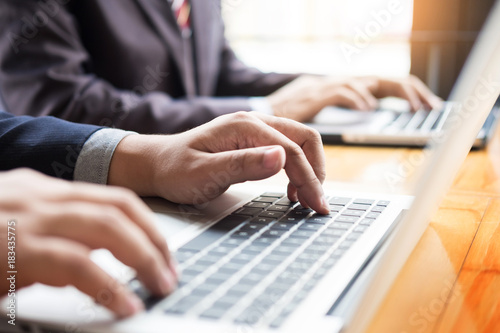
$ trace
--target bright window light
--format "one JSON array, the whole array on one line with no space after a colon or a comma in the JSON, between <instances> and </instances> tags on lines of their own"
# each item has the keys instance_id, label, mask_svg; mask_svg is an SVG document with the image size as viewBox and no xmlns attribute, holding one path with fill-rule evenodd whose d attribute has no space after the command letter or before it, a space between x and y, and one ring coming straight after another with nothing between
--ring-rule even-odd
<instances>
[{"instance_id":1,"label":"bright window light","mask_svg":"<svg viewBox=\"0 0 500 333\"><path fill-rule=\"evenodd\" d=\"M245 63L265 71L292 72L302 72L339 75L366 75L407 76L410 68L410 48L409 39L411 31L413 0L227 0L222 0L223 17L226 24L226 35L237 54Z\"/></svg>"}]
</instances>

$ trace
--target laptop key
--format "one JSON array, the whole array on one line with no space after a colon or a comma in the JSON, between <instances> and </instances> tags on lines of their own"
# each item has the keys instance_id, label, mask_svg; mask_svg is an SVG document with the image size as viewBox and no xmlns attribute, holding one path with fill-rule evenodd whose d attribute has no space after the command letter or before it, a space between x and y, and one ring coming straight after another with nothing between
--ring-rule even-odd
<instances>
[{"instance_id":1,"label":"laptop key","mask_svg":"<svg viewBox=\"0 0 500 333\"><path fill-rule=\"evenodd\" d=\"M370 212L376 212L380 213L386 208L382 206L376 206L370 210L372 211Z\"/></svg>"},{"instance_id":2,"label":"laptop key","mask_svg":"<svg viewBox=\"0 0 500 333\"><path fill-rule=\"evenodd\" d=\"M387 207L389 205L390 201L382 200L381 200L377 202L377 206L382 206Z\"/></svg>"},{"instance_id":3,"label":"laptop key","mask_svg":"<svg viewBox=\"0 0 500 333\"><path fill-rule=\"evenodd\" d=\"M280 198L284 197L285 194L284 193L272 192L265 192L265 193L260 196L263 197L269 197Z\"/></svg>"},{"instance_id":4,"label":"laptop key","mask_svg":"<svg viewBox=\"0 0 500 333\"><path fill-rule=\"evenodd\" d=\"M262 245L251 245L246 247L241 250L241 253L246 254L255 255L259 255L267 246L260 244Z\"/></svg>"},{"instance_id":5,"label":"laptop key","mask_svg":"<svg viewBox=\"0 0 500 333\"><path fill-rule=\"evenodd\" d=\"M365 219L361 220L359 224L364 226L368 226L372 225L375 220L376 219Z\"/></svg>"},{"instance_id":6,"label":"laptop key","mask_svg":"<svg viewBox=\"0 0 500 333\"><path fill-rule=\"evenodd\" d=\"M289 214L280 220L280 222L298 223L299 222L304 218L302 217L294 216L290 216L290 212Z\"/></svg>"},{"instance_id":7,"label":"laptop key","mask_svg":"<svg viewBox=\"0 0 500 333\"><path fill-rule=\"evenodd\" d=\"M346 250L347 249L341 249L339 248L332 252L333 253L329 256L332 258L337 258L337 259L341 257L345 254Z\"/></svg>"},{"instance_id":8,"label":"laptop key","mask_svg":"<svg viewBox=\"0 0 500 333\"><path fill-rule=\"evenodd\" d=\"M173 254L177 261L178 262L182 264L183 263L191 258L191 257L197 253L197 251L192 251L179 249L178 251Z\"/></svg>"},{"instance_id":9,"label":"laptop key","mask_svg":"<svg viewBox=\"0 0 500 333\"><path fill-rule=\"evenodd\" d=\"M262 211L263 213L263 209L257 208L241 207L243 208L240 208L234 212L233 211L233 215L242 215L249 216L253 217L259 215Z\"/></svg>"},{"instance_id":10,"label":"laptop key","mask_svg":"<svg viewBox=\"0 0 500 333\"><path fill-rule=\"evenodd\" d=\"M299 246L303 244L305 240L303 239L304 237L293 238L292 236L292 238L288 238L284 240L283 240L282 244L288 246Z\"/></svg>"},{"instance_id":11,"label":"laptop key","mask_svg":"<svg viewBox=\"0 0 500 333\"><path fill-rule=\"evenodd\" d=\"M311 230L316 231L323 227L323 225L322 224L310 223L305 223L298 227L299 230Z\"/></svg>"},{"instance_id":12,"label":"laptop key","mask_svg":"<svg viewBox=\"0 0 500 333\"><path fill-rule=\"evenodd\" d=\"M358 240L361 236L361 233L350 233L346 238L346 240L350 240L354 241Z\"/></svg>"},{"instance_id":13,"label":"laptop key","mask_svg":"<svg viewBox=\"0 0 500 333\"><path fill-rule=\"evenodd\" d=\"M284 230L268 230L261 235L262 237L277 238L281 237L281 236L288 231Z\"/></svg>"},{"instance_id":14,"label":"laptop key","mask_svg":"<svg viewBox=\"0 0 500 333\"><path fill-rule=\"evenodd\" d=\"M241 298L236 297L233 295L225 295L216 301L212 306L213 308L217 308L221 309L228 310L237 303L240 299Z\"/></svg>"},{"instance_id":15,"label":"laptop key","mask_svg":"<svg viewBox=\"0 0 500 333\"><path fill-rule=\"evenodd\" d=\"M244 239L232 238L228 238L230 239L227 239L221 243L219 244L222 246L227 247L231 247L235 248L240 246L243 241L244 243Z\"/></svg>"},{"instance_id":16,"label":"laptop key","mask_svg":"<svg viewBox=\"0 0 500 333\"><path fill-rule=\"evenodd\" d=\"M337 213L341 211L343 208L344 210L344 206L340 205L333 205L331 204L329 205L330 209L331 212L335 212Z\"/></svg>"},{"instance_id":17,"label":"laptop key","mask_svg":"<svg viewBox=\"0 0 500 333\"><path fill-rule=\"evenodd\" d=\"M213 249L207 254L212 255L226 255L233 251L235 248L236 247L231 247L219 245Z\"/></svg>"},{"instance_id":18,"label":"laptop key","mask_svg":"<svg viewBox=\"0 0 500 333\"><path fill-rule=\"evenodd\" d=\"M250 202L246 204L245 203L244 207L255 208L265 209L271 205L271 203L263 202Z\"/></svg>"},{"instance_id":19,"label":"laptop key","mask_svg":"<svg viewBox=\"0 0 500 333\"><path fill-rule=\"evenodd\" d=\"M355 223L358 221L359 217L351 216L339 216L334 220L335 222L350 223L354 224Z\"/></svg>"},{"instance_id":20,"label":"laptop key","mask_svg":"<svg viewBox=\"0 0 500 333\"><path fill-rule=\"evenodd\" d=\"M283 315L281 315L273 319L269 325L272 328L279 328L284 322L287 318L287 316Z\"/></svg>"},{"instance_id":21,"label":"laptop key","mask_svg":"<svg viewBox=\"0 0 500 333\"><path fill-rule=\"evenodd\" d=\"M290 223L280 222L276 222L278 223L273 224L271 228L273 230L282 230L286 231L289 230L295 226L295 223Z\"/></svg>"},{"instance_id":22,"label":"laptop key","mask_svg":"<svg viewBox=\"0 0 500 333\"><path fill-rule=\"evenodd\" d=\"M295 260L295 262L300 263L313 263L319 259L323 254L324 253L319 253L314 251L312 252L305 252L299 255Z\"/></svg>"},{"instance_id":23,"label":"laptop key","mask_svg":"<svg viewBox=\"0 0 500 333\"><path fill-rule=\"evenodd\" d=\"M230 237L233 238L240 238L247 239L251 237L255 234L259 232L259 230L250 230L246 229L248 230L239 230L233 233Z\"/></svg>"},{"instance_id":24,"label":"laptop key","mask_svg":"<svg viewBox=\"0 0 500 333\"><path fill-rule=\"evenodd\" d=\"M185 313L191 309L200 301L204 298L203 296L193 295L188 295L169 307L165 310L168 313L180 314L184 314Z\"/></svg>"},{"instance_id":25,"label":"laptop key","mask_svg":"<svg viewBox=\"0 0 500 333\"><path fill-rule=\"evenodd\" d=\"M206 282L209 284L221 284L230 279L232 275L219 272L215 272L206 279Z\"/></svg>"},{"instance_id":26,"label":"laptop key","mask_svg":"<svg viewBox=\"0 0 500 333\"><path fill-rule=\"evenodd\" d=\"M307 219L306 222L309 223L325 224L332 220L333 217L332 216L324 215L313 215L313 216Z\"/></svg>"},{"instance_id":27,"label":"laptop key","mask_svg":"<svg viewBox=\"0 0 500 333\"><path fill-rule=\"evenodd\" d=\"M349 249L354 243L354 241L346 240L342 242L339 246L340 249Z\"/></svg>"},{"instance_id":28,"label":"laptop key","mask_svg":"<svg viewBox=\"0 0 500 333\"><path fill-rule=\"evenodd\" d=\"M272 251L271 254L274 254L283 256L287 256L294 252L297 249L293 247L281 246L279 246Z\"/></svg>"},{"instance_id":29,"label":"laptop key","mask_svg":"<svg viewBox=\"0 0 500 333\"><path fill-rule=\"evenodd\" d=\"M276 268L276 266L268 264L263 263L259 263L259 264L252 268L251 272L254 273L262 275L262 276L267 275L271 272Z\"/></svg>"},{"instance_id":30,"label":"laptop key","mask_svg":"<svg viewBox=\"0 0 500 333\"><path fill-rule=\"evenodd\" d=\"M267 211L271 211L286 212L288 211L289 207L285 206L275 205L271 206L267 209Z\"/></svg>"},{"instance_id":31,"label":"laptop key","mask_svg":"<svg viewBox=\"0 0 500 333\"><path fill-rule=\"evenodd\" d=\"M239 231L258 231L266 227L266 225L258 223L248 223L239 229Z\"/></svg>"},{"instance_id":32,"label":"laptop key","mask_svg":"<svg viewBox=\"0 0 500 333\"><path fill-rule=\"evenodd\" d=\"M355 199L352 204L371 205L375 202L375 200L369 199Z\"/></svg>"},{"instance_id":33,"label":"laptop key","mask_svg":"<svg viewBox=\"0 0 500 333\"><path fill-rule=\"evenodd\" d=\"M329 250L331 246L327 245L314 244L314 243L304 249L304 253L320 253L322 254L328 251Z\"/></svg>"},{"instance_id":34,"label":"laptop key","mask_svg":"<svg viewBox=\"0 0 500 333\"><path fill-rule=\"evenodd\" d=\"M218 240L227 234L227 232L235 228L248 219L243 216L233 215L229 215L208 229L203 232L180 248L183 250L200 251L204 249Z\"/></svg>"},{"instance_id":35,"label":"laptop key","mask_svg":"<svg viewBox=\"0 0 500 333\"><path fill-rule=\"evenodd\" d=\"M362 233L366 231L368 227L366 226L358 225L360 226L355 227L353 231L353 232L358 233Z\"/></svg>"},{"instance_id":36,"label":"laptop key","mask_svg":"<svg viewBox=\"0 0 500 333\"><path fill-rule=\"evenodd\" d=\"M344 206L348 204L352 199L351 198L341 197L332 197L331 199L330 197L329 203L333 205L337 205Z\"/></svg>"},{"instance_id":37,"label":"laptop key","mask_svg":"<svg viewBox=\"0 0 500 333\"><path fill-rule=\"evenodd\" d=\"M209 255L208 254L204 256L203 256L195 262L198 264L205 265L211 265L217 262L221 259L221 258L222 257Z\"/></svg>"},{"instance_id":38,"label":"laptop key","mask_svg":"<svg viewBox=\"0 0 500 333\"><path fill-rule=\"evenodd\" d=\"M225 269L229 270L227 271L234 270L239 270L244 267L244 264L232 262L226 262L226 263L222 265L219 269L219 271Z\"/></svg>"},{"instance_id":39,"label":"laptop key","mask_svg":"<svg viewBox=\"0 0 500 333\"><path fill-rule=\"evenodd\" d=\"M264 237L262 235L257 238L250 244L254 245L259 246L263 245L268 246L275 242L278 239L275 237Z\"/></svg>"},{"instance_id":40,"label":"laptop key","mask_svg":"<svg viewBox=\"0 0 500 333\"><path fill-rule=\"evenodd\" d=\"M334 236L338 238L344 235L346 231L347 230L343 228L341 229L338 229L330 228L325 230L320 234L323 236Z\"/></svg>"},{"instance_id":41,"label":"laptop key","mask_svg":"<svg viewBox=\"0 0 500 333\"><path fill-rule=\"evenodd\" d=\"M281 205L291 207L295 205L295 202L290 201L287 197L281 199L274 204L279 205Z\"/></svg>"},{"instance_id":42,"label":"laptop key","mask_svg":"<svg viewBox=\"0 0 500 333\"><path fill-rule=\"evenodd\" d=\"M312 244L319 245L332 245L336 243L345 232L346 231L341 230L329 229L330 230L340 231L342 234L338 236L324 235L323 234L316 238L312 243Z\"/></svg>"},{"instance_id":43,"label":"laptop key","mask_svg":"<svg viewBox=\"0 0 500 333\"><path fill-rule=\"evenodd\" d=\"M335 222L330 225L329 224L329 228L344 230L348 230L352 225L348 223L339 222Z\"/></svg>"},{"instance_id":44,"label":"laptop key","mask_svg":"<svg viewBox=\"0 0 500 333\"><path fill-rule=\"evenodd\" d=\"M359 217L364 214L364 211L356 210L347 209L341 213L341 216L350 216Z\"/></svg>"},{"instance_id":45,"label":"laptop key","mask_svg":"<svg viewBox=\"0 0 500 333\"><path fill-rule=\"evenodd\" d=\"M265 211L261 213L260 212L259 217L264 217L278 219L284 215L284 213L283 212L273 211Z\"/></svg>"},{"instance_id":46,"label":"laptop key","mask_svg":"<svg viewBox=\"0 0 500 333\"><path fill-rule=\"evenodd\" d=\"M246 309L238 316L233 321L237 324L245 324L251 326L255 325L261 318L263 314L263 311L258 309L255 306L251 305Z\"/></svg>"},{"instance_id":47,"label":"laptop key","mask_svg":"<svg viewBox=\"0 0 500 333\"><path fill-rule=\"evenodd\" d=\"M309 211L303 210L299 210L293 209L293 210L289 212L286 216L289 217L303 218L307 217L310 213Z\"/></svg>"},{"instance_id":48,"label":"laptop key","mask_svg":"<svg viewBox=\"0 0 500 333\"><path fill-rule=\"evenodd\" d=\"M212 308L209 308L200 314L200 317L204 318L213 319L220 319L227 311L227 309L215 307L210 307Z\"/></svg>"},{"instance_id":49,"label":"laptop key","mask_svg":"<svg viewBox=\"0 0 500 333\"><path fill-rule=\"evenodd\" d=\"M271 223L275 221L275 219L266 217L257 217L251 220L252 223L265 224L267 224L266 225Z\"/></svg>"},{"instance_id":50,"label":"laptop key","mask_svg":"<svg viewBox=\"0 0 500 333\"><path fill-rule=\"evenodd\" d=\"M380 215L380 213L374 212L370 213L369 213L364 217L370 219L375 219L379 217Z\"/></svg>"},{"instance_id":51,"label":"laptop key","mask_svg":"<svg viewBox=\"0 0 500 333\"><path fill-rule=\"evenodd\" d=\"M213 292L215 289L210 285L201 284L201 285L197 287L191 291L191 294L194 295L198 296L203 297Z\"/></svg>"},{"instance_id":52,"label":"laptop key","mask_svg":"<svg viewBox=\"0 0 500 333\"><path fill-rule=\"evenodd\" d=\"M307 230L297 230L292 233L291 233L289 237L294 238L302 238L306 239L311 237L311 236L315 234L315 231Z\"/></svg>"},{"instance_id":53,"label":"laptop key","mask_svg":"<svg viewBox=\"0 0 500 333\"><path fill-rule=\"evenodd\" d=\"M260 196L262 197L258 197L252 200L252 202L263 202L272 204L273 203L278 200L276 199L278 198L270 197L264 197Z\"/></svg>"},{"instance_id":54,"label":"laptop key","mask_svg":"<svg viewBox=\"0 0 500 333\"><path fill-rule=\"evenodd\" d=\"M352 204L348 206L347 209L351 210L355 210L366 211L369 207L368 205L360 204Z\"/></svg>"},{"instance_id":55,"label":"laptop key","mask_svg":"<svg viewBox=\"0 0 500 333\"><path fill-rule=\"evenodd\" d=\"M249 287L248 285L236 284L227 290L226 294L229 295L237 297L242 297L248 293L252 288L251 286Z\"/></svg>"}]
</instances>

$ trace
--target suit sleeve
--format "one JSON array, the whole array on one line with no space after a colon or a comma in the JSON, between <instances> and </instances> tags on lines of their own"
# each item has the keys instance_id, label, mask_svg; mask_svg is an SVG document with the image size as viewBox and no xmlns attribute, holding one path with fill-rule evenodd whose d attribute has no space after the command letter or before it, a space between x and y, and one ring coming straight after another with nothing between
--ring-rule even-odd
<instances>
[{"instance_id":1,"label":"suit sleeve","mask_svg":"<svg viewBox=\"0 0 500 333\"><path fill-rule=\"evenodd\" d=\"M239 60L230 46L228 41L225 40L223 50L221 54L222 61L221 62L222 65L219 77L217 89L217 95L222 96L254 96L256 97L267 96L297 78L299 74L264 73L252 67L247 66L243 62Z\"/></svg>"},{"instance_id":2,"label":"suit sleeve","mask_svg":"<svg viewBox=\"0 0 500 333\"><path fill-rule=\"evenodd\" d=\"M221 74L219 94L233 97L200 97L187 100L173 98L164 92L152 92L140 94L130 91L118 89L105 80L97 76L90 71L91 59L80 38L77 25L72 15L63 7L54 15L35 26L36 19L31 19L39 12L38 1L28 0L1 0L0 5L0 87L7 110L16 115L44 116L49 115L75 122L114 127L146 134L157 133L173 133L180 132L207 122L220 115L240 110L247 111L251 109L247 98L239 94L248 88L246 96L254 94L261 95L278 86L275 82L261 91L249 88L253 83L268 83L263 74L242 67L229 49L223 52L225 66ZM238 82L232 70L245 72L245 80Z\"/></svg>"},{"instance_id":3,"label":"suit sleeve","mask_svg":"<svg viewBox=\"0 0 500 333\"><path fill-rule=\"evenodd\" d=\"M51 176L69 180L73 180L75 168L80 152L88 138L101 128L94 126L70 123L53 117L32 118L28 116L16 117L0 110L0 170L5 171L22 167L31 168Z\"/></svg>"}]
</instances>

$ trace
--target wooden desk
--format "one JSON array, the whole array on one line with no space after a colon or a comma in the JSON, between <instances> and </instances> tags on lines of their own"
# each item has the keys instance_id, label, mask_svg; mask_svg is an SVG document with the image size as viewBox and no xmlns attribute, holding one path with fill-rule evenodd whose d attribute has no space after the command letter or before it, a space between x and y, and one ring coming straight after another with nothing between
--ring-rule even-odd
<instances>
[{"instance_id":1,"label":"wooden desk","mask_svg":"<svg viewBox=\"0 0 500 333\"><path fill-rule=\"evenodd\" d=\"M471 152L462 167L452 187L416 248L403 268L372 322L367 332L402 333L419 332L500 332L500 132L486 150ZM327 164L327 180L349 182L387 191L392 189L382 175L388 170L395 170L407 161L411 154L416 154L420 150L393 148L373 148L326 146Z\"/></svg>"}]
</instances>

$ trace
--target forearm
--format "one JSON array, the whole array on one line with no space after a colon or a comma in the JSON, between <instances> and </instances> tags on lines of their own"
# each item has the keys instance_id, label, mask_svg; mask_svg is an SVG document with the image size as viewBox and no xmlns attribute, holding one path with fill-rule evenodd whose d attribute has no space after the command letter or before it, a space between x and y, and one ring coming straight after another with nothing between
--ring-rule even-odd
<instances>
[{"instance_id":1,"label":"forearm","mask_svg":"<svg viewBox=\"0 0 500 333\"><path fill-rule=\"evenodd\" d=\"M90 136L101 128L93 126L69 123L52 117L37 118L27 117L16 117L0 111L0 170L4 171L22 167L32 168L48 175L69 180L73 179L77 159L84 144Z\"/></svg>"}]
</instances>

